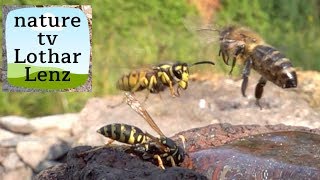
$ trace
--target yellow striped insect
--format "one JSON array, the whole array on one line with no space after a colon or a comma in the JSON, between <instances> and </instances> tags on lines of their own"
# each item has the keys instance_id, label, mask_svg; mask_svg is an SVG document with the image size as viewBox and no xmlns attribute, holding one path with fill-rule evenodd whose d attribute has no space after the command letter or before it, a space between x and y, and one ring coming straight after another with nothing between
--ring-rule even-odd
<instances>
[{"instance_id":1,"label":"yellow striped insect","mask_svg":"<svg viewBox=\"0 0 320 180\"><path fill-rule=\"evenodd\" d=\"M131 125L118 123L109 124L98 129L97 132L111 139L107 144L108 145L115 141L116 141L131 145L128 151L135 154L139 156L145 160L156 161L161 168L164 169L164 166L173 166L180 165L183 161L186 154L183 148L179 146L171 139L165 136L146 110L141 105L130 93L126 93L126 100L128 105L148 122L148 123L160 136L159 138L152 135L147 132L144 132L139 128ZM103 147L99 147L87 152L92 152Z\"/></svg>"},{"instance_id":2,"label":"yellow striped insect","mask_svg":"<svg viewBox=\"0 0 320 180\"><path fill-rule=\"evenodd\" d=\"M204 64L209 64L214 65L213 61L200 61L189 65L186 63L179 62L175 63L168 63L160 64L157 66L150 68L139 69L131 71L130 73L122 76L117 82L117 89L133 93L139 91L146 89L151 93L158 93L165 90L165 88L169 87L172 96L179 96L179 89L187 89L188 85L189 77L189 68L195 65ZM176 92L173 87L176 83L178 86Z\"/></svg>"}]
</instances>

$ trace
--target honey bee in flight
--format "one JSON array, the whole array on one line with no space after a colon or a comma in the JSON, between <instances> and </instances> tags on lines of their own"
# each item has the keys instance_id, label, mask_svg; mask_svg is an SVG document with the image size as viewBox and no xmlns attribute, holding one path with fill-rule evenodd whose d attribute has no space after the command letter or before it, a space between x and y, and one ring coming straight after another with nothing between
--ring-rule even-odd
<instances>
[{"instance_id":1,"label":"honey bee in flight","mask_svg":"<svg viewBox=\"0 0 320 180\"><path fill-rule=\"evenodd\" d=\"M261 75L261 77L255 89L255 96L257 104L261 109L259 101L261 98L263 93L263 89L267 82L270 81L282 88L293 88L297 87L297 75L289 59L283 54L275 48L265 43L265 42L258 34L247 28L243 27L230 26L223 29L219 34L220 48L219 55L221 55L223 60L225 64L229 65L229 59L232 58L232 63L230 73L231 74L234 67L236 63L236 61L240 61L244 63L244 68L242 72L242 76L243 80L241 87L242 96L246 96L246 90L248 82L248 77L250 73L251 67Z\"/></svg>"},{"instance_id":2,"label":"honey bee in flight","mask_svg":"<svg viewBox=\"0 0 320 180\"><path fill-rule=\"evenodd\" d=\"M122 76L117 82L117 88L120 90L127 91L132 93L146 89L151 93L158 93L165 90L165 88L169 87L171 95L175 97L180 95L179 89L187 89L188 85L189 77L189 68L195 65L204 64L209 64L214 65L213 61L200 61L189 65L186 63L181 62L173 63L168 63L160 64L152 68L148 68L135 70L132 71L128 74ZM173 87L176 83L178 86L176 92Z\"/></svg>"}]
</instances>

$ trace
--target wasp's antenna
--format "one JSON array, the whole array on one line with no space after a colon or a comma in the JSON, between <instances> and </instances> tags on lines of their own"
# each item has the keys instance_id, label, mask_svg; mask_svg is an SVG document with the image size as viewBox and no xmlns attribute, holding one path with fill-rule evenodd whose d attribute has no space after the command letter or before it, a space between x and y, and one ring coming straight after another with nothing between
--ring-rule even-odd
<instances>
[{"instance_id":1,"label":"wasp's antenna","mask_svg":"<svg viewBox=\"0 0 320 180\"><path fill-rule=\"evenodd\" d=\"M215 63L211 61L198 61L200 62L196 62L190 65L190 67L195 65L204 64L208 64L215 65Z\"/></svg>"}]
</instances>

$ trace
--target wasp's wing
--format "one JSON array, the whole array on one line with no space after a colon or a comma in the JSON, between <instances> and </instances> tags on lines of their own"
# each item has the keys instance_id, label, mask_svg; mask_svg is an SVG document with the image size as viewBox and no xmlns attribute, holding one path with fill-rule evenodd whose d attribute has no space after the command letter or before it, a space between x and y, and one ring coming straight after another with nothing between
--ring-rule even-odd
<instances>
[{"instance_id":1,"label":"wasp's wing","mask_svg":"<svg viewBox=\"0 0 320 180\"><path fill-rule=\"evenodd\" d=\"M146 110L134 96L133 97L131 93L125 93L126 99L127 104L135 111L147 121L148 123L159 135L164 136L164 134L157 125Z\"/></svg>"},{"instance_id":2,"label":"wasp's wing","mask_svg":"<svg viewBox=\"0 0 320 180\"><path fill-rule=\"evenodd\" d=\"M205 45L210 43L214 43L219 41L219 34L221 27L219 27L216 25L205 22L201 17L189 16L190 17L186 17L183 21L185 27L193 34L198 38L201 44Z\"/></svg>"}]
</instances>

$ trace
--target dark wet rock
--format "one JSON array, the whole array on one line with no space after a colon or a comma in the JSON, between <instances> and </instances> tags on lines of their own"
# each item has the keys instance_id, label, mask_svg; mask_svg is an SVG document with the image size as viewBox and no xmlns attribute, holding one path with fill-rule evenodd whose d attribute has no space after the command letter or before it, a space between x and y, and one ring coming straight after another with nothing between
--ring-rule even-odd
<instances>
[{"instance_id":1,"label":"dark wet rock","mask_svg":"<svg viewBox=\"0 0 320 180\"><path fill-rule=\"evenodd\" d=\"M83 147L77 147L68 152L67 161L65 164L56 166L46 170L37 175L35 179L46 179L50 178L69 179L143 179L168 179L166 180L175 179L206 179L206 177L189 169L178 167L172 167L165 170L160 169L157 165L155 165L150 162L142 160L138 157L124 152L123 146L105 148L79 156L79 154L92 148L81 146Z\"/></svg>"},{"instance_id":2,"label":"dark wet rock","mask_svg":"<svg viewBox=\"0 0 320 180\"><path fill-rule=\"evenodd\" d=\"M193 167L196 171L205 175L210 179L317 179L320 175L320 169L308 166L302 166L283 162L272 159L264 158L239 151L234 149L219 147L220 148L203 150L190 154L190 155L194 162Z\"/></svg>"},{"instance_id":3,"label":"dark wet rock","mask_svg":"<svg viewBox=\"0 0 320 180\"><path fill-rule=\"evenodd\" d=\"M49 160L43 160L45 161L41 161L34 170L34 172L38 173L41 172L41 171L51 167L56 166L61 164L63 164L57 161Z\"/></svg>"},{"instance_id":4,"label":"dark wet rock","mask_svg":"<svg viewBox=\"0 0 320 180\"><path fill-rule=\"evenodd\" d=\"M66 174L67 165L65 164L60 164L62 165L57 165L49 168L40 172L34 179L40 179L47 180L45 179L55 180L66 179L65 173Z\"/></svg>"},{"instance_id":5,"label":"dark wet rock","mask_svg":"<svg viewBox=\"0 0 320 180\"><path fill-rule=\"evenodd\" d=\"M283 132L275 132L250 136L229 142L228 144L218 147L205 149L190 153L190 159L183 165L195 170L205 175L210 179L294 179L316 179L320 177L320 135L306 132L296 131L285 131Z\"/></svg>"},{"instance_id":6,"label":"dark wet rock","mask_svg":"<svg viewBox=\"0 0 320 180\"><path fill-rule=\"evenodd\" d=\"M264 158L270 158L287 163L302 166L308 166L317 168L320 173L320 147L319 149L320 141L320 135L316 134L297 131L285 131L283 132L277 132L251 136L232 142L228 145L232 148L237 149L243 152L246 152L252 155L260 156Z\"/></svg>"},{"instance_id":7,"label":"dark wet rock","mask_svg":"<svg viewBox=\"0 0 320 180\"><path fill-rule=\"evenodd\" d=\"M261 126L259 125L233 125L226 123L222 124L214 124L203 127L191 129L190 130L181 132L174 136L173 139L178 140L178 135L183 135L187 140L186 144L186 148L188 152L192 152L197 151L201 149L205 149L223 145L230 142L249 136L260 134L276 132L283 131L296 131L308 133L320 134L320 128L312 129L306 127L294 126L287 126L282 124Z\"/></svg>"}]
</instances>

